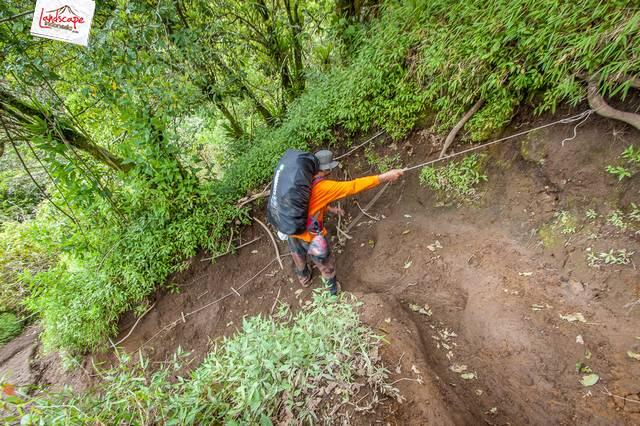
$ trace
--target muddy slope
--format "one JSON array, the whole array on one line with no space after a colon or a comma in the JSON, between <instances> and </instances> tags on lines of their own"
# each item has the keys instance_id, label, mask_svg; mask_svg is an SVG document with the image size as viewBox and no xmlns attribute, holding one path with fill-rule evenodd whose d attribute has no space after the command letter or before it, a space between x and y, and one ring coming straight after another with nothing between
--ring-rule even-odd
<instances>
[{"instance_id":1,"label":"muddy slope","mask_svg":"<svg viewBox=\"0 0 640 426\"><path fill-rule=\"evenodd\" d=\"M491 149L487 169L489 180L482 188L484 195L479 202L462 206L448 205L420 185L415 172L390 188L369 212L381 220L365 219L351 230L351 237L338 255L338 270L342 287L364 300L362 319L387 337L383 357L407 400L404 404L388 403L374 413L365 414L361 422L400 424L640 424L640 362L627 357L629 349L640 353L640 307L623 308L640 297L640 277L634 263L640 259L640 238L632 225L623 231L606 223L606 215L633 202L640 205L640 175L619 184L604 170L630 142L640 146L640 134L618 123L592 116L563 147L560 142L573 134L573 126L552 127ZM276 299L297 307L310 295L310 289L299 289L289 269L281 272L276 262L243 287L239 288L274 258L270 240L266 238L212 264L204 254L192 259L190 269L172 278L182 291L178 294L158 292L153 309L142 319L121 346L128 351L144 350L155 361L165 360L179 346L193 353L196 362L204 356L210 341L235 332L245 315L269 314ZM427 131L418 131L383 153L401 154L404 164L416 163L439 149ZM630 265L589 267L586 258L588 246L596 253L622 248L636 252ZM69 380L60 377L55 359L35 360L41 383ZM600 376L600 381L590 389L580 385L576 366L580 361ZM506 134L554 120L550 117L533 120L524 114ZM361 155L352 157L348 169L353 177L371 172ZM574 232L566 233L554 223L561 211L573 219ZM243 242L264 234L260 227L248 227L242 235ZM122 318L120 339L126 336L137 318ZM562 320L560 315L582 313L586 322ZM362 206L376 194L374 190L357 198ZM345 205L352 218L360 212L351 201ZM601 216L589 221L584 215L591 208ZM94 361L109 361L111 354L95 356ZM561 111L556 118L577 111ZM83 365L90 371L91 357ZM198 313L181 317L207 305Z\"/></svg>"}]
</instances>

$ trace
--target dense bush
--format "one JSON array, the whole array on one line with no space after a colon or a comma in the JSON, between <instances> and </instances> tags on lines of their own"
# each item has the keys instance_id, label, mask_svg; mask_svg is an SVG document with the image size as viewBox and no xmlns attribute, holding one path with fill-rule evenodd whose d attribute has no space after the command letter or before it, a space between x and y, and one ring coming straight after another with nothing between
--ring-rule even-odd
<instances>
[{"instance_id":1,"label":"dense bush","mask_svg":"<svg viewBox=\"0 0 640 426\"><path fill-rule=\"evenodd\" d=\"M19 334L22 329L22 323L14 313L8 312L0 312L0 346L1 346L8 342Z\"/></svg>"},{"instance_id":2,"label":"dense bush","mask_svg":"<svg viewBox=\"0 0 640 426\"><path fill-rule=\"evenodd\" d=\"M323 421L336 422L336 416L323 418L335 406L353 404L354 389L366 382L374 395L384 394L399 399L398 391L387 383L388 371L381 366L378 350L382 340L360 322L352 302L336 299L324 291L316 294L304 310L293 316L284 307L279 312L280 322L270 318L255 317L246 319L240 332L216 346L203 363L187 378L179 378L174 382L169 381L188 357L177 355L167 367L150 374L149 362L139 356L125 359L116 369L99 373L103 380L97 390L83 395L48 394L31 400L19 398L8 408L18 414L24 413L23 421L38 424L212 424L272 424L271 419L296 420L304 424ZM337 401L326 398L322 402L315 400L325 389L342 391Z\"/></svg>"},{"instance_id":3,"label":"dense bush","mask_svg":"<svg viewBox=\"0 0 640 426\"><path fill-rule=\"evenodd\" d=\"M324 74L308 70L306 89L289 107L278 127L263 127L234 146L234 161L219 168L223 178L208 185L182 177L175 163L156 161L153 155L131 160L144 178L135 184L123 183L114 195L122 198L122 218L109 217L115 223L93 223L84 238L75 235L73 248L60 254L60 263L51 270L30 278L34 291L27 304L42 315L45 325L45 341L49 347L96 348L115 328L116 320L124 311L140 305L147 296L201 246L214 251L228 235L228 225L245 215L231 206L236 198L268 181L279 156L289 147L305 148L312 144L335 143L334 130L338 127L350 134L369 131L376 125L396 139L405 135L422 116L434 116L437 130L448 129L480 97L486 103L465 127L473 141L486 138L509 121L518 106L527 101L539 111L552 110L561 102L578 103L586 92L581 77L597 73L606 94L625 93L629 84L618 86L619 78L640 73L640 44L633 42L640 38L640 13L633 2L588 0L578 3L537 0L464 1L432 0L400 2L388 1L382 7L378 18L351 30L352 56L345 59L346 65L332 68ZM84 217L92 224L96 201L83 205ZM123 105L131 101L120 95L114 82L111 96ZM141 134L151 133L147 122L156 123L152 117L137 131ZM157 145L135 142L149 150ZM161 89L158 93L172 97Z\"/></svg>"},{"instance_id":4,"label":"dense bush","mask_svg":"<svg viewBox=\"0 0 640 426\"><path fill-rule=\"evenodd\" d=\"M437 192L440 197L447 200L462 201L472 201L478 197L477 185L488 179L484 172L484 165L485 155L470 154L458 162L453 162L441 167L426 167L421 170L420 177L420 183L428 187Z\"/></svg>"}]
</instances>

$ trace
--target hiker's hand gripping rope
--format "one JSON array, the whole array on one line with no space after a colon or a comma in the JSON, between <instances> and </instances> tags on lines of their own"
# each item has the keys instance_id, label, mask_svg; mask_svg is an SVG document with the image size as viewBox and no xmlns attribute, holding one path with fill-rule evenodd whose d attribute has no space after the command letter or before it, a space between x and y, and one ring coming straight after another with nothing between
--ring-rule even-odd
<instances>
[{"instance_id":1,"label":"hiker's hand gripping rope","mask_svg":"<svg viewBox=\"0 0 640 426\"><path fill-rule=\"evenodd\" d=\"M382 174L378 176L381 182L394 182L404 174L405 169L394 169Z\"/></svg>"}]
</instances>

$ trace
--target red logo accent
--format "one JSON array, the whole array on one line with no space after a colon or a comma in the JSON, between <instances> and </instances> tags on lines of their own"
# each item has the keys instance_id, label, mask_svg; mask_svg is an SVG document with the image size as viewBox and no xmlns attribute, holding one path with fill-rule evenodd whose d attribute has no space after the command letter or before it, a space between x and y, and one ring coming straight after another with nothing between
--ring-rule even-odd
<instances>
[{"instance_id":1,"label":"red logo accent","mask_svg":"<svg viewBox=\"0 0 640 426\"><path fill-rule=\"evenodd\" d=\"M66 5L54 10L46 11L46 13L42 7L39 22L40 28L54 28L77 32L77 25L85 23L85 19L77 14L70 6Z\"/></svg>"}]
</instances>

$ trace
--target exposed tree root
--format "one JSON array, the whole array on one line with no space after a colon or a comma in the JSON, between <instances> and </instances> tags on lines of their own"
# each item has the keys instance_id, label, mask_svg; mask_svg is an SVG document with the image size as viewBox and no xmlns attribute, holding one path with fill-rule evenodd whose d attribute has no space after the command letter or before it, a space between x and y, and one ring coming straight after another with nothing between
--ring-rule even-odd
<instances>
[{"instance_id":1,"label":"exposed tree root","mask_svg":"<svg viewBox=\"0 0 640 426\"><path fill-rule=\"evenodd\" d=\"M484 103L484 99L479 99L465 114L460 120L453 128L450 132L445 140L444 145L440 153L439 158L443 157L450 146L453 142L455 138L458 133L470 118L481 108Z\"/></svg>"},{"instance_id":2,"label":"exposed tree root","mask_svg":"<svg viewBox=\"0 0 640 426\"><path fill-rule=\"evenodd\" d=\"M589 106L598 114L604 117L622 121L640 130L640 114L631 113L618 110L608 105L602 96L598 92L598 86L595 78L593 75L588 81L588 86L587 95ZM640 80L635 78L628 80L632 87L640 88Z\"/></svg>"}]
</instances>

